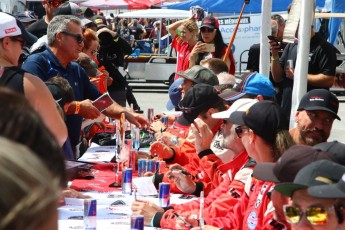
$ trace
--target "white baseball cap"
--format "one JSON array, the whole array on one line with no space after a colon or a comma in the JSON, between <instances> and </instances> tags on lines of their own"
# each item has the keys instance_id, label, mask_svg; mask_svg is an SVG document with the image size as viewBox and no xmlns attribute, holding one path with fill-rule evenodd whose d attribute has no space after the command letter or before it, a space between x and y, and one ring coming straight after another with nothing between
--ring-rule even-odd
<instances>
[{"instance_id":1,"label":"white baseball cap","mask_svg":"<svg viewBox=\"0 0 345 230\"><path fill-rule=\"evenodd\" d=\"M22 35L23 39L30 44L36 43L37 39L35 36L28 32L26 30L22 23L13 16L9 14L2 12L0 12L0 39L6 37L10 37L15 36Z\"/></svg>"},{"instance_id":2,"label":"white baseball cap","mask_svg":"<svg viewBox=\"0 0 345 230\"><path fill-rule=\"evenodd\" d=\"M230 107L228 110L212 114L212 118L219 119L229 119L231 114L236 111L244 111L248 110L251 106L258 102L258 100L256 99L246 98L242 98L237 100L230 106Z\"/></svg>"}]
</instances>

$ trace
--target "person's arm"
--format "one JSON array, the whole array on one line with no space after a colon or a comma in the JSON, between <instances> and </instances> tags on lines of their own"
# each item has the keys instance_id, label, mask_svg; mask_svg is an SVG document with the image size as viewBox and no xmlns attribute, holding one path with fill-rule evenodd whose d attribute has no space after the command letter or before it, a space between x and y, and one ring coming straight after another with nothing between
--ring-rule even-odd
<instances>
[{"instance_id":1,"label":"person's arm","mask_svg":"<svg viewBox=\"0 0 345 230\"><path fill-rule=\"evenodd\" d=\"M67 132L67 128L64 121L57 110L55 101L52 95L49 91L47 87L40 78L39 78L25 72L24 79L24 87L25 95L28 100L33 107L39 114L43 120L43 121L47 127L52 133L56 139L60 146L62 146L66 140L68 135Z\"/></svg>"},{"instance_id":2,"label":"person's arm","mask_svg":"<svg viewBox=\"0 0 345 230\"><path fill-rule=\"evenodd\" d=\"M333 86L335 80L335 76L326 75L321 73L319 74L308 74L308 85L311 85L316 87L320 87L329 88Z\"/></svg>"},{"instance_id":3,"label":"person's arm","mask_svg":"<svg viewBox=\"0 0 345 230\"><path fill-rule=\"evenodd\" d=\"M174 23L168 26L167 27L168 32L171 34L171 37L175 37L175 36L177 33L177 29L185 22L192 19L188 18L186 19L185 19L177 21Z\"/></svg>"},{"instance_id":4,"label":"person's arm","mask_svg":"<svg viewBox=\"0 0 345 230\"><path fill-rule=\"evenodd\" d=\"M279 82L283 80L283 70L280 61L278 52L280 48L280 45L276 44L276 42L274 41L269 41L271 48L271 54L272 52L271 61L271 69L272 77L275 82Z\"/></svg>"}]
</instances>

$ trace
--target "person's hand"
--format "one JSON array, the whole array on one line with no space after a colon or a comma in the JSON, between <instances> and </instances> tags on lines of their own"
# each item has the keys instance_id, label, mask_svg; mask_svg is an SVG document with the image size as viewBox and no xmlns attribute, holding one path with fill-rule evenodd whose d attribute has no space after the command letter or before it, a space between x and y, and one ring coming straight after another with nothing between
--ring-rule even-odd
<instances>
[{"instance_id":1,"label":"person's hand","mask_svg":"<svg viewBox=\"0 0 345 230\"><path fill-rule=\"evenodd\" d=\"M218 230L221 228L212 226L208 225L205 225L204 228L204 230ZM190 230L201 230L201 228L199 227L195 227Z\"/></svg>"},{"instance_id":2,"label":"person's hand","mask_svg":"<svg viewBox=\"0 0 345 230\"><path fill-rule=\"evenodd\" d=\"M81 193L73 189L67 188L62 191L62 195L65 199L66 197L70 198L85 199L91 198L90 196L81 194Z\"/></svg>"},{"instance_id":3,"label":"person's hand","mask_svg":"<svg viewBox=\"0 0 345 230\"><path fill-rule=\"evenodd\" d=\"M127 111L125 113L125 118L131 123L135 125L140 128L143 128L145 126L149 126L149 121L141 114L131 112Z\"/></svg>"},{"instance_id":4,"label":"person's hand","mask_svg":"<svg viewBox=\"0 0 345 230\"><path fill-rule=\"evenodd\" d=\"M152 156L158 155L161 158L165 159L169 159L173 157L174 153L172 149L168 146L161 142L157 141L153 143L152 143L150 147L150 152Z\"/></svg>"},{"instance_id":5,"label":"person's hand","mask_svg":"<svg viewBox=\"0 0 345 230\"><path fill-rule=\"evenodd\" d=\"M163 116L166 116L162 113L154 115L154 119L153 117L154 121L160 120Z\"/></svg>"},{"instance_id":6,"label":"person's hand","mask_svg":"<svg viewBox=\"0 0 345 230\"><path fill-rule=\"evenodd\" d=\"M149 201L137 200L138 201L134 201L131 207L132 213L134 215L143 215L144 217L144 224L149 226L152 219L157 212L165 212L163 211L165 210L160 207Z\"/></svg>"},{"instance_id":7,"label":"person's hand","mask_svg":"<svg viewBox=\"0 0 345 230\"><path fill-rule=\"evenodd\" d=\"M289 80L294 80L294 70L291 68L286 68L285 70L285 74L286 78L291 79Z\"/></svg>"},{"instance_id":8,"label":"person's hand","mask_svg":"<svg viewBox=\"0 0 345 230\"><path fill-rule=\"evenodd\" d=\"M179 164L175 163L175 164L170 165L169 169L170 171L175 170L184 170L185 172L185 168Z\"/></svg>"},{"instance_id":9,"label":"person's hand","mask_svg":"<svg viewBox=\"0 0 345 230\"><path fill-rule=\"evenodd\" d=\"M91 100L87 99L80 102L80 107L79 112L78 114L84 118L90 119L94 119L100 116L101 114L99 110L93 105Z\"/></svg>"},{"instance_id":10,"label":"person's hand","mask_svg":"<svg viewBox=\"0 0 345 230\"><path fill-rule=\"evenodd\" d=\"M180 170L169 170L166 174L167 178L174 181L174 182L178 188L179 189L183 192L190 194L191 194L195 191L196 187L196 185L194 181L193 180L191 175L186 175Z\"/></svg>"},{"instance_id":11,"label":"person's hand","mask_svg":"<svg viewBox=\"0 0 345 230\"><path fill-rule=\"evenodd\" d=\"M195 58L197 54L202 53L204 53L206 48L206 43L204 43L200 41L198 41L192 50L190 54L190 56L194 57Z\"/></svg>"},{"instance_id":12,"label":"person's hand","mask_svg":"<svg viewBox=\"0 0 345 230\"><path fill-rule=\"evenodd\" d=\"M106 125L102 122L94 122L94 126L95 125L100 129L105 130L106 129Z\"/></svg>"},{"instance_id":13,"label":"person's hand","mask_svg":"<svg viewBox=\"0 0 345 230\"><path fill-rule=\"evenodd\" d=\"M210 148L212 140L214 136L211 129L210 129L206 123L199 118L197 118L193 121L195 122L191 124L192 132L194 133L195 137L195 148L197 153L203 152L202 151Z\"/></svg>"},{"instance_id":14,"label":"person's hand","mask_svg":"<svg viewBox=\"0 0 345 230\"><path fill-rule=\"evenodd\" d=\"M156 133L166 129L166 126L159 120L155 120L157 121L152 122L150 126L150 130L151 130Z\"/></svg>"},{"instance_id":15,"label":"person's hand","mask_svg":"<svg viewBox=\"0 0 345 230\"><path fill-rule=\"evenodd\" d=\"M183 222L185 221L179 220L177 217L176 222L176 224L174 229L191 229L190 226L189 226L185 223ZM183 217L188 223L194 227L198 226L199 222L195 218L187 217Z\"/></svg>"},{"instance_id":16,"label":"person's hand","mask_svg":"<svg viewBox=\"0 0 345 230\"><path fill-rule=\"evenodd\" d=\"M100 79L95 77L91 77L93 78L90 78L90 82L97 87L99 85Z\"/></svg>"},{"instance_id":17,"label":"person's hand","mask_svg":"<svg viewBox=\"0 0 345 230\"><path fill-rule=\"evenodd\" d=\"M279 54L278 54L281 49L280 44L275 41L271 40L269 40L269 44L271 48L272 59L273 58L279 58Z\"/></svg>"},{"instance_id":18,"label":"person's hand","mask_svg":"<svg viewBox=\"0 0 345 230\"><path fill-rule=\"evenodd\" d=\"M108 85L109 87L112 83L113 82L113 78L109 76L107 77L106 78L107 87Z\"/></svg>"}]
</instances>

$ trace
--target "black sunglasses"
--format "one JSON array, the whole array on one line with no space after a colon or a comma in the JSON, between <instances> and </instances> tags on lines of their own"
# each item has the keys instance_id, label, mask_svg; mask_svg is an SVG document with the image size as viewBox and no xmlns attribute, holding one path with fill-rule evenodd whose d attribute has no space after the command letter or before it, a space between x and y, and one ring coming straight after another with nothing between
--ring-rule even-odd
<instances>
[{"instance_id":1,"label":"black sunglasses","mask_svg":"<svg viewBox=\"0 0 345 230\"><path fill-rule=\"evenodd\" d=\"M11 40L17 42L19 42L22 48L26 45L26 41L25 40L18 37L10 37Z\"/></svg>"},{"instance_id":2,"label":"black sunglasses","mask_svg":"<svg viewBox=\"0 0 345 230\"><path fill-rule=\"evenodd\" d=\"M214 29L211 29L207 27L203 27L199 29L201 30L200 31L204 33L205 32L209 32L209 33L214 31Z\"/></svg>"},{"instance_id":3,"label":"black sunglasses","mask_svg":"<svg viewBox=\"0 0 345 230\"><path fill-rule=\"evenodd\" d=\"M75 34L65 31L60 32L68 36L70 36L74 38L75 38L75 39L79 45L80 44L84 41L84 40L83 36L79 34Z\"/></svg>"},{"instance_id":4,"label":"black sunglasses","mask_svg":"<svg viewBox=\"0 0 345 230\"><path fill-rule=\"evenodd\" d=\"M235 129L235 131L238 137L241 138L244 130L249 130L249 128L244 126L237 126Z\"/></svg>"}]
</instances>

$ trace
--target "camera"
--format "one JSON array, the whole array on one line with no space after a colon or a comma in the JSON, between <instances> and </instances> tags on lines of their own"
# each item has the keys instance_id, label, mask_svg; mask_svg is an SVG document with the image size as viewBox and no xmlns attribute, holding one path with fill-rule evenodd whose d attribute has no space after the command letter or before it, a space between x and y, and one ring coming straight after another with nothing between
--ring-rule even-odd
<instances>
[{"instance_id":1,"label":"camera","mask_svg":"<svg viewBox=\"0 0 345 230\"><path fill-rule=\"evenodd\" d=\"M197 21L202 21L205 16L206 16L205 13L204 9L199 6L192 6L190 9L190 10Z\"/></svg>"}]
</instances>

